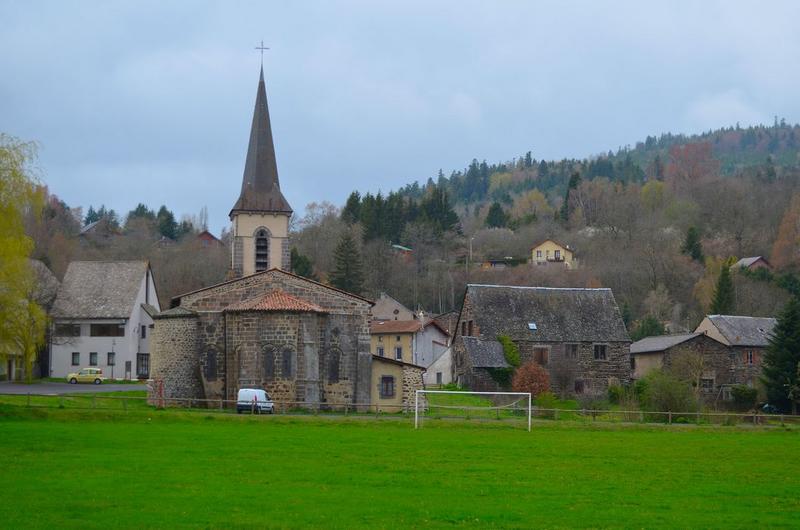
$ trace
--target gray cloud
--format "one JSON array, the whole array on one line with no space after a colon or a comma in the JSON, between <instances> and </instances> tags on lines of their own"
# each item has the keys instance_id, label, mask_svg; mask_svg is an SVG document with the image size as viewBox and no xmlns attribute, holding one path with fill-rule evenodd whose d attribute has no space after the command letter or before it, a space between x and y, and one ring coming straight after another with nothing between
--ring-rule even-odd
<instances>
[{"instance_id":1,"label":"gray cloud","mask_svg":"<svg viewBox=\"0 0 800 530\"><path fill-rule=\"evenodd\" d=\"M467 164L472 157L500 161L532 149L536 158L580 157L613 149L664 131L690 132L742 122L769 121L774 114L797 122L800 104L795 94L799 75L800 37L792 26L800 17L800 3L672 2L657 6L640 2L467 2L455 1L265 3L261 2L0 2L0 46L9 53L0 55L0 131L40 141L44 181L71 205L106 204L124 213L141 200L154 206L165 203L180 213L193 213L208 204L213 229L221 229L239 188L258 73L258 54L252 48L262 37L271 49L264 59L282 188L297 211L310 201L342 202L350 190L386 190Z\"/></svg>"}]
</instances>

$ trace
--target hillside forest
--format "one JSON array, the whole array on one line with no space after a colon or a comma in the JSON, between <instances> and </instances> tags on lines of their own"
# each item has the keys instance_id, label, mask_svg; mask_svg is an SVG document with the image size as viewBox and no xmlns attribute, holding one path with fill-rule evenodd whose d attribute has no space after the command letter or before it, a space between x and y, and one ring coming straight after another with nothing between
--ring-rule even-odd
<instances>
[{"instance_id":1,"label":"hillside forest","mask_svg":"<svg viewBox=\"0 0 800 530\"><path fill-rule=\"evenodd\" d=\"M666 134L587 159L537 160L531 151L500 164L474 160L464 169L438 175L385 194L354 191L343 206L324 201L308 204L303 215L291 220L292 264L296 272L335 285L342 283L342 270L348 271L348 287L374 299L383 291L414 308L437 314L457 309L467 283L611 288L631 331L649 322L673 331L692 329L712 307L733 314L774 316L800 284L795 275L800 265L800 126L776 119L772 126L731 127L692 136ZM164 306L176 295L226 279L229 266L228 234L223 233L219 244L208 245L196 235L205 229L208 214L184 215L179 222L166 205L154 210L141 203L123 216L102 207L71 208L44 188L44 215L28 218L25 229L35 243L32 257L43 261L60 280L72 259L150 259ZM556 264L540 267L529 265L531 247L549 237L572 248L579 265L570 271ZM720 273L741 257L764 256L773 265L773 272L732 271L723 306L719 307ZM507 258L505 268L484 267L486 260Z\"/></svg>"}]
</instances>

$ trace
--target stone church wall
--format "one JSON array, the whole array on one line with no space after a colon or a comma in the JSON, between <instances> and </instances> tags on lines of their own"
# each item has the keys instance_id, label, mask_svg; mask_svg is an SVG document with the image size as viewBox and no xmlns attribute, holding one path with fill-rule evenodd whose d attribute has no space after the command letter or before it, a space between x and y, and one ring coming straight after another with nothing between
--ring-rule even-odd
<instances>
[{"instance_id":1,"label":"stone church wall","mask_svg":"<svg viewBox=\"0 0 800 530\"><path fill-rule=\"evenodd\" d=\"M203 390L200 378L200 367L196 353L197 349L197 319L194 315L177 318L155 318L151 340L151 376L157 388L163 384L163 395L149 397L180 398L203 398Z\"/></svg>"}]
</instances>

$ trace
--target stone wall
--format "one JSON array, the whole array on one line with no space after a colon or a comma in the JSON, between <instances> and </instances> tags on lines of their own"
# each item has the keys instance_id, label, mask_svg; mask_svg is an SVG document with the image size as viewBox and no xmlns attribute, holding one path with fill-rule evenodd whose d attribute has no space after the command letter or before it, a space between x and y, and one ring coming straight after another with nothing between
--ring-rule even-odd
<instances>
[{"instance_id":1,"label":"stone wall","mask_svg":"<svg viewBox=\"0 0 800 530\"><path fill-rule=\"evenodd\" d=\"M414 410L416 395L416 390L423 390L424 386L423 377L424 369L416 366L407 365L403 365L402 376L402 403L405 411Z\"/></svg>"},{"instance_id":2,"label":"stone wall","mask_svg":"<svg viewBox=\"0 0 800 530\"><path fill-rule=\"evenodd\" d=\"M204 398L203 389L200 377L200 368L197 355L197 330L198 322L196 316L185 316L177 318L156 318L151 336L150 374L154 381L153 392L163 386L163 396L156 396L151 392L150 398L160 397L167 398Z\"/></svg>"}]
</instances>

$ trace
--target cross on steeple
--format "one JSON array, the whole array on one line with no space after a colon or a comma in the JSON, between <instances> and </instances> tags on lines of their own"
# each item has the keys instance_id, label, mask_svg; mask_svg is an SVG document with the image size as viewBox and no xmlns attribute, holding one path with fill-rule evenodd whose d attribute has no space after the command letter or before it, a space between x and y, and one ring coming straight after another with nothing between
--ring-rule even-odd
<instances>
[{"instance_id":1,"label":"cross on steeple","mask_svg":"<svg viewBox=\"0 0 800 530\"><path fill-rule=\"evenodd\" d=\"M261 54L261 64L263 68L263 53L265 50L269 50L269 48L264 46L263 40L261 40L260 46L255 47L254 49L259 50L260 50Z\"/></svg>"}]
</instances>

